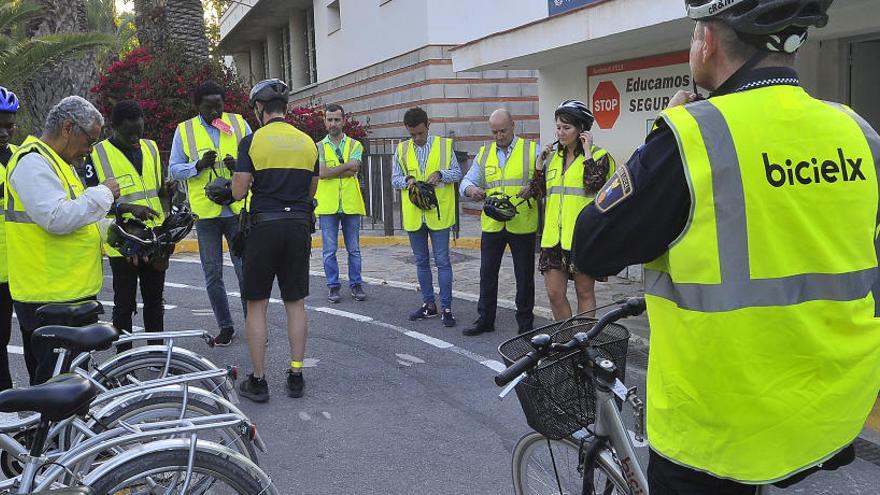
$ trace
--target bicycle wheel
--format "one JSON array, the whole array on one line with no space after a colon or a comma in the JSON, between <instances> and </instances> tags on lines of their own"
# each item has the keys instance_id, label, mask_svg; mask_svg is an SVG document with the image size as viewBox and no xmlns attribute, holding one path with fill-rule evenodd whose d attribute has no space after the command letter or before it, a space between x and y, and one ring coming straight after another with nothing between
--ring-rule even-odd
<instances>
[{"instance_id":1,"label":"bicycle wheel","mask_svg":"<svg viewBox=\"0 0 880 495\"><path fill-rule=\"evenodd\" d=\"M118 426L120 421L124 421L130 424L136 424L176 420L180 418L182 397L175 395L159 393L146 399L128 404L114 411L108 416L99 418L95 426L96 433ZM246 438L247 432L234 427L227 427L203 431L199 433L199 438L222 445L240 453L250 459L254 464L258 464L258 456L252 441ZM229 413L216 405L190 396L187 402L185 418L191 418Z\"/></svg>"},{"instance_id":2,"label":"bicycle wheel","mask_svg":"<svg viewBox=\"0 0 880 495\"><path fill-rule=\"evenodd\" d=\"M522 437L515 446L512 458L512 472L515 495L581 495L583 486L583 478L580 471L580 449L578 444L568 439L558 440L551 440L536 432L530 432ZM588 493L599 495L629 495L629 490L624 491L615 486L601 464L594 469L593 491Z\"/></svg>"},{"instance_id":3,"label":"bicycle wheel","mask_svg":"<svg viewBox=\"0 0 880 495\"><path fill-rule=\"evenodd\" d=\"M188 448L178 448L171 450L151 453L137 457L116 467L90 484L96 494L129 494L180 493L206 495L253 495L275 492L263 484L261 479L233 456L219 455L214 452L205 451L197 448L193 460L192 474L186 492L182 491L187 481Z\"/></svg>"},{"instance_id":4,"label":"bicycle wheel","mask_svg":"<svg viewBox=\"0 0 880 495\"><path fill-rule=\"evenodd\" d=\"M94 377L106 387L113 388L135 382L132 378L139 382L160 378L166 364L167 356L162 350L145 354L128 356L101 368L98 373L93 373ZM201 371L209 371L217 368L209 368L205 362L197 358L184 354L172 353L168 374L177 375ZM224 379L209 379L191 383L192 385L200 387L229 399L228 393Z\"/></svg>"}]
</instances>

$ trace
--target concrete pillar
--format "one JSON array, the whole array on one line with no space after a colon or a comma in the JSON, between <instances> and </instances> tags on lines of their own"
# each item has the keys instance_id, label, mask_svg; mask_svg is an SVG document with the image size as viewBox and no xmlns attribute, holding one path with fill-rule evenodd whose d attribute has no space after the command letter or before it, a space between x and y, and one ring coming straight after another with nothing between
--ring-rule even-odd
<instances>
[{"instance_id":1,"label":"concrete pillar","mask_svg":"<svg viewBox=\"0 0 880 495\"><path fill-rule=\"evenodd\" d=\"M250 73L254 81L259 81L267 78L266 77L264 66L264 60L262 43L258 42L255 42L250 44Z\"/></svg>"},{"instance_id":2,"label":"concrete pillar","mask_svg":"<svg viewBox=\"0 0 880 495\"><path fill-rule=\"evenodd\" d=\"M268 33L267 42L269 78L278 78L283 79L281 58L282 54L281 45L282 41L281 32L277 29L273 29Z\"/></svg>"},{"instance_id":3,"label":"concrete pillar","mask_svg":"<svg viewBox=\"0 0 880 495\"><path fill-rule=\"evenodd\" d=\"M305 11L296 11L295 14L289 17L291 67L292 79L290 82L291 89L295 89L303 87L309 84L308 75L308 50L306 34L307 24L306 22Z\"/></svg>"},{"instance_id":4,"label":"concrete pillar","mask_svg":"<svg viewBox=\"0 0 880 495\"><path fill-rule=\"evenodd\" d=\"M254 82L251 72L250 59L250 52L240 52L232 55L233 60L236 72L240 80L247 85L252 85Z\"/></svg>"}]
</instances>

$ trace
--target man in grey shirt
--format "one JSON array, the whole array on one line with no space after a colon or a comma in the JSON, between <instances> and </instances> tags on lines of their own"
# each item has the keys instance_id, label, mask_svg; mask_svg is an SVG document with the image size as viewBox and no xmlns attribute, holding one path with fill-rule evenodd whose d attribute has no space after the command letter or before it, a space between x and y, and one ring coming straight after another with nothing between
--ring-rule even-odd
<instances>
[{"instance_id":1,"label":"man in grey shirt","mask_svg":"<svg viewBox=\"0 0 880 495\"><path fill-rule=\"evenodd\" d=\"M36 315L36 309L47 303L81 301L96 298L103 283L99 224L105 217L119 194L119 187L113 178L95 187L84 189L72 165L83 159L102 135L103 117L91 103L79 96L69 96L52 108L46 118L43 134L39 137L29 136L10 160L7 170L6 223L10 289L23 338L26 363L32 384L41 383L51 376L53 361L52 349L34 349L31 344L31 333L41 325Z\"/></svg>"}]
</instances>

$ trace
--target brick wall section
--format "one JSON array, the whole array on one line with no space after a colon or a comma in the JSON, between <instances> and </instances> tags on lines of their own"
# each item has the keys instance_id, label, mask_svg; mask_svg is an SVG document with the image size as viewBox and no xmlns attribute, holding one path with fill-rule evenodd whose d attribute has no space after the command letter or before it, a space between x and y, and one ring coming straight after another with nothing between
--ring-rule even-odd
<instances>
[{"instance_id":1,"label":"brick wall section","mask_svg":"<svg viewBox=\"0 0 880 495\"><path fill-rule=\"evenodd\" d=\"M348 113L369 126L371 138L400 137L406 134L402 121L403 115L408 108L421 105L432 119L431 134L454 137L456 150L475 154L482 143L490 139L487 120L492 111L498 108L506 108L514 115L517 135L537 140L539 132L537 85L537 72L521 70L495 70L480 72L453 73L449 46L427 46L420 49L326 82L295 91L291 98L291 104L297 106L336 103L343 105Z\"/></svg>"}]
</instances>

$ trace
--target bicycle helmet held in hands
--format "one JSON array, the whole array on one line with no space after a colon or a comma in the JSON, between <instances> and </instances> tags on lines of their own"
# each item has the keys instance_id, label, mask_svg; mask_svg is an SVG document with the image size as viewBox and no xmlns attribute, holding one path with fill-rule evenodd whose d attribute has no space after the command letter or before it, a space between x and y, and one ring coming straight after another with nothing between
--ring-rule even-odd
<instances>
[{"instance_id":1,"label":"bicycle helmet held in hands","mask_svg":"<svg viewBox=\"0 0 880 495\"><path fill-rule=\"evenodd\" d=\"M506 222L512 220L517 213L517 209L510 199L510 196L495 193L486 198L484 202L483 211L487 216L497 221Z\"/></svg>"},{"instance_id":2,"label":"bicycle helmet held in hands","mask_svg":"<svg viewBox=\"0 0 880 495\"><path fill-rule=\"evenodd\" d=\"M410 187L408 193L410 202L420 209L424 210L437 209L438 220L440 215L439 205L434 186L422 181L416 181L413 187Z\"/></svg>"},{"instance_id":3,"label":"bicycle helmet held in hands","mask_svg":"<svg viewBox=\"0 0 880 495\"><path fill-rule=\"evenodd\" d=\"M0 112L15 113L19 110L20 106L19 100L15 93L9 90L4 87L0 86Z\"/></svg>"},{"instance_id":4,"label":"bicycle helmet held in hands","mask_svg":"<svg viewBox=\"0 0 880 495\"><path fill-rule=\"evenodd\" d=\"M187 208L181 208L181 209L168 215L160 226L153 229L160 245L165 246L169 246L177 243L184 239L192 229L198 217Z\"/></svg>"},{"instance_id":5,"label":"bicycle helmet held in hands","mask_svg":"<svg viewBox=\"0 0 880 495\"><path fill-rule=\"evenodd\" d=\"M688 18L698 21L716 20L722 22L738 33L743 40L763 50L774 52L793 53L806 41L808 27L824 27L828 21L827 11L834 0L685 0Z\"/></svg>"},{"instance_id":6,"label":"bicycle helmet held in hands","mask_svg":"<svg viewBox=\"0 0 880 495\"><path fill-rule=\"evenodd\" d=\"M116 218L111 224L108 230L107 237L107 243L125 257L136 257L145 258L151 256L155 252L159 245L158 239L153 231L143 222L135 218L123 218L118 212Z\"/></svg>"},{"instance_id":7,"label":"bicycle helmet held in hands","mask_svg":"<svg viewBox=\"0 0 880 495\"><path fill-rule=\"evenodd\" d=\"M231 188L231 182L228 178L222 177L218 177L205 186L205 193L207 198L214 203L221 205L231 205L234 201Z\"/></svg>"},{"instance_id":8,"label":"bicycle helmet held in hands","mask_svg":"<svg viewBox=\"0 0 880 495\"><path fill-rule=\"evenodd\" d=\"M589 130L591 129L595 119L592 113L587 105L581 101L569 99L562 102L557 108L555 112L555 118L562 114L570 115L572 117L577 121L583 124L584 130Z\"/></svg>"}]
</instances>

